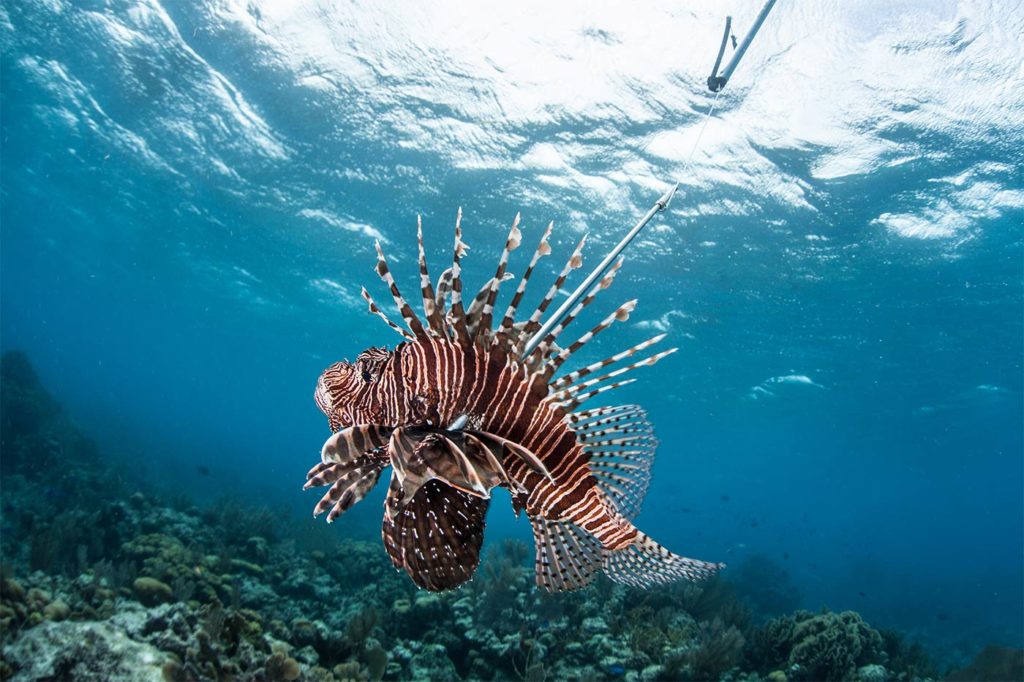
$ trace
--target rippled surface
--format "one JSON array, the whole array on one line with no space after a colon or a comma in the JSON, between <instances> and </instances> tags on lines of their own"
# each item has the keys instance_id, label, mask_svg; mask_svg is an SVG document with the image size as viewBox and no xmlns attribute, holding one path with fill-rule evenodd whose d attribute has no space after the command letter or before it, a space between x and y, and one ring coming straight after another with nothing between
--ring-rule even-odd
<instances>
[{"instance_id":1,"label":"rippled surface","mask_svg":"<svg viewBox=\"0 0 1024 682\"><path fill-rule=\"evenodd\" d=\"M810 607L854 608L951 648L988 640L1020 645L1022 563L1022 254L1024 111L1024 13L1016 2L780 2L715 109L694 155L690 154L714 97L703 86L727 12L743 30L759 3L651 4L515 3L483 8L441 3L386 9L376 3L282 2L9 3L0 10L3 62L2 344L29 350L46 381L114 448L147 454L139 464L199 497L231 491L308 506L297 488L326 431L310 397L322 366L392 338L364 312L358 286L373 285L372 241L381 238L411 288L415 215L421 212L435 263L446 257L456 206L465 207L470 280L487 277L513 214L522 211L527 243L552 219L561 249L589 231L593 258L603 254L672 181L683 183L674 203L636 242L607 305L640 296L633 326L591 352L597 356L663 329L683 350L620 396L649 405L663 445L641 525L670 546L693 556L731 561L757 550L786 560ZM378 510L355 510L341 532L376 534ZM492 529L524 534L504 510L491 516ZM223 474L199 480L189 475L198 461Z\"/></svg>"}]
</instances>

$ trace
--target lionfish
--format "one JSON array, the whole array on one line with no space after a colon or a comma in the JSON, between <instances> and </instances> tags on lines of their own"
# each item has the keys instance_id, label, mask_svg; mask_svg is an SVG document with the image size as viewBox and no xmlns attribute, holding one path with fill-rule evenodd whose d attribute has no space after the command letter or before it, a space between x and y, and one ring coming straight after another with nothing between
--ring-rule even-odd
<instances>
[{"instance_id":1,"label":"lionfish","mask_svg":"<svg viewBox=\"0 0 1024 682\"><path fill-rule=\"evenodd\" d=\"M419 270L424 321L415 313L400 292L378 241L376 271L389 289L406 328L389 318L364 288L361 292L371 311L404 339L392 350L376 346L361 352L354 363L340 362L328 367L319 378L314 397L334 433L322 447L321 461L308 472L305 487L332 486L314 508L314 517L328 510L329 523L365 497L389 464L392 468L382 527L384 546L395 568L404 569L417 585L433 592L454 588L471 579L478 565L492 488L507 487L517 517L524 509L531 522L536 548L536 583L549 591L573 590L590 584L601 571L616 582L642 587L679 579L699 580L724 566L672 554L633 525L649 483L657 443L644 410L635 405L584 408L591 399L635 380L621 377L637 367L652 365L677 349L665 350L635 361L634 356L665 338L662 334L580 369L558 376L564 364L600 332L628 318L637 301L626 302L575 341L560 345L565 328L613 281L622 259L538 342L530 338L542 328L541 319L572 271L582 266L583 237L541 301L525 321L515 320L529 280L541 258L551 253L549 223L501 319L494 315L499 287L514 276L507 272L509 254L521 244L518 214L513 222L495 273L466 307L460 263L469 248L462 240L461 208L456 219L453 261L434 286L426 264L421 220L417 228Z\"/></svg>"}]
</instances>

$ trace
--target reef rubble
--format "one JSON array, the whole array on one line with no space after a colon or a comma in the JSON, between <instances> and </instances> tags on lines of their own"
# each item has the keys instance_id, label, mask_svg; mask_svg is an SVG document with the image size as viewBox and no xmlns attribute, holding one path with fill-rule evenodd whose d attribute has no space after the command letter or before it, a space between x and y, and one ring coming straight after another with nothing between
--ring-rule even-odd
<instances>
[{"instance_id":1,"label":"reef rubble","mask_svg":"<svg viewBox=\"0 0 1024 682\"><path fill-rule=\"evenodd\" d=\"M769 620L753 611L726 579L637 591L602 580L580 592L549 596L534 587L529 548L516 540L492 543L476 578L461 589L439 594L420 591L392 568L380 546L344 538L329 547L291 537L271 511L225 499L203 510L184 498L165 498L143 483L111 475L99 451L39 384L24 354L3 356L0 475L3 479L0 598L0 679L207 680L625 680L629 682L694 679L765 681L843 679L863 682L937 679L937 673L922 649L864 623L858 614L798 611ZM57 481L40 460L61 464ZM52 514L53 495L59 495L61 514Z\"/></svg>"}]
</instances>

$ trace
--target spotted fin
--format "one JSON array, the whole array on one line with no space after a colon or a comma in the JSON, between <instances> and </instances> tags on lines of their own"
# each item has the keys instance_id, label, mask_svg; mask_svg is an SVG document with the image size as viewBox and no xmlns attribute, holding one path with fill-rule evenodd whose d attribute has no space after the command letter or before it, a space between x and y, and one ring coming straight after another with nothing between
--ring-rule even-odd
<instances>
[{"instance_id":1,"label":"spotted fin","mask_svg":"<svg viewBox=\"0 0 1024 682\"><path fill-rule=\"evenodd\" d=\"M448 485L437 479L429 480L421 486L408 502L402 504L403 490L397 476L393 475L386 500L382 532L385 548L395 567L405 570L418 587L433 591L441 591L455 588L471 579L479 563L486 515L490 500L469 494Z\"/></svg>"},{"instance_id":2,"label":"spotted fin","mask_svg":"<svg viewBox=\"0 0 1024 682\"><path fill-rule=\"evenodd\" d=\"M651 470L658 443L645 411L638 406L630 405L619 411L581 423L575 430L578 439L590 457L590 469L598 484L624 518L631 520L638 515L651 479Z\"/></svg>"},{"instance_id":3,"label":"spotted fin","mask_svg":"<svg viewBox=\"0 0 1024 682\"><path fill-rule=\"evenodd\" d=\"M531 517L536 550L535 561L535 578L537 585L551 592L571 591L584 587L592 582L601 568L602 547L595 538L572 523L548 520L541 517Z\"/></svg>"}]
</instances>

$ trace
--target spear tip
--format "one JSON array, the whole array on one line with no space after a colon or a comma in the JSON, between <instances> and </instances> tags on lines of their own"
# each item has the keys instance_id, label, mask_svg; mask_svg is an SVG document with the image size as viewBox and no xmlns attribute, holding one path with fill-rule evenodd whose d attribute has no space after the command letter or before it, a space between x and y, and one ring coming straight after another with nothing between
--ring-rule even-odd
<instances>
[{"instance_id":1,"label":"spear tip","mask_svg":"<svg viewBox=\"0 0 1024 682\"><path fill-rule=\"evenodd\" d=\"M668 189L662 197L656 202L659 212L666 209L674 196L679 186L677 181L672 187Z\"/></svg>"}]
</instances>

